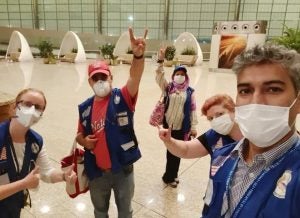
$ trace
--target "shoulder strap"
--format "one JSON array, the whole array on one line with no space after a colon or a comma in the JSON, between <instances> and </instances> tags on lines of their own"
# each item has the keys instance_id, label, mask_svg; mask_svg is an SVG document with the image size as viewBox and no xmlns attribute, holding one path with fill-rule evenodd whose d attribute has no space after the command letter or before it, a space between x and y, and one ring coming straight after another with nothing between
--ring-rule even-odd
<instances>
[{"instance_id":1,"label":"shoulder strap","mask_svg":"<svg viewBox=\"0 0 300 218\"><path fill-rule=\"evenodd\" d=\"M165 111L167 111L169 104L169 93L173 85L172 83L169 83L165 89L164 93L163 93L164 95L163 102L165 105Z\"/></svg>"}]
</instances>

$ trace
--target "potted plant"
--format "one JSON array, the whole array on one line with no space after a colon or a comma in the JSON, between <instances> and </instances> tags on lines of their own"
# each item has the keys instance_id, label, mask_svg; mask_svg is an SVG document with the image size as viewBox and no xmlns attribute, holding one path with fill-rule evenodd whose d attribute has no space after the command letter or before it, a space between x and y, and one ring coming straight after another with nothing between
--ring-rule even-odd
<instances>
[{"instance_id":1,"label":"potted plant","mask_svg":"<svg viewBox=\"0 0 300 218\"><path fill-rule=\"evenodd\" d=\"M116 45L109 43L105 43L107 44L102 45L100 48L101 53L104 59L108 60L108 63L112 65L116 65L117 57L118 56L114 56L113 53L115 46Z\"/></svg>"},{"instance_id":2,"label":"potted plant","mask_svg":"<svg viewBox=\"0 0 300 218\"><path fill-rule=\"evenodd\" d=\"M166 66L172 66L173 64L173 60L175 56L176 49L175 46L171 45L173 46L167 46L165 52L165 58L166 60L164 64Z\"/></svg>"},{"instance_id":3,"label":"potted plant","mask_svg":"<svg viewBox=\"0 0 300 218\"><path fill-rule=\"evenodd\" d=\"M43 59L44 57L44 63L47 64L52 64L56 63L56 60L53 53L53 46L51 42L46 40L41 40L37 46L40 52L40 55Z\"/></svg>"},{"instance_id":4,"label":"potted plant","mask_svg":"<svg viewBox=\"0 0 300 218\"><path fill-rule=\"evenodd\" d=\"M73 63L75 62L76 55L77 57L77 52L78 52L77 48L74 48L72 49L70 54L64 56L68 56L66 58L68 57L69 60L67 61Z\"/></svg>"},{"instance_id":5,"label":"potted plant","mask_svg":"<svg viewBox=\"0 0 300 218\"><path fill-rule=\"evenodd\" d=\"M283 36L273 38L271 41L279 45L282 45L290 49L293 49L300 53L300 29L298 29L290 28L285 25L284 28Z\"/></svg>"},{"instance_id":6,"label":"potted plant","mask_svg":"<svg viewBox=\"0 0 300 218\"><path fill-rule=\"evenodd\" d=\"M188 46L180 53L182 54L178 57L180 64L187 64L185 65L193 66L195 64L197 57L197 53L193 47Z\"/></svg>"},{"instance_id":7,"label":"potted plant","mask_svg":"<svg viewBox=\"0 0 300 218\"><path fill-rule=\"evenodd\" d=\"M77 53L79 51L75 48L73 48L71 52L73 53Z\"/></svg>"}]
</instances>

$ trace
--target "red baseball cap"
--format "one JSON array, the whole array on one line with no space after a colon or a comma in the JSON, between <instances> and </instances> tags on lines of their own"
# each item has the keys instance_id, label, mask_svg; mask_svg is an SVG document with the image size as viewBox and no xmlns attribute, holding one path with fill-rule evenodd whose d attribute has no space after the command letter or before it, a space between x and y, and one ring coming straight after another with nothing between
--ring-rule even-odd
<instances>
[{"instance_id":1,"label":"red baseball cap","mask_svg":"<svg viewBox=\"0 0 300 218\"><path fill-rule=\"evenodd\" d=\"M98 61L93 63L88 66L88 75L90 79L93 75L94 75L98 73L100 73L104 74L108 76L112 75L111 74L110 70L107 64L103 61Z\"/></svg>"}]
</instances>

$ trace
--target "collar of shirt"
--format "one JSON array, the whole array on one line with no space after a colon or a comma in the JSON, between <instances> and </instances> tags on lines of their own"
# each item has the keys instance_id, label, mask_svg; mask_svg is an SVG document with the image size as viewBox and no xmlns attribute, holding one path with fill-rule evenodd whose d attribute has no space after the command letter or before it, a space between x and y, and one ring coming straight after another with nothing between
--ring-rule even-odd
<instances>
[{"instance_id":1,"label":"collar of shirt","mask_svg":"<svg viewBox=\"0 0 300 218\"><path fill-rule=\"evenodd\" d=\"M271 165L273 161L277 159L283 154L287 152L293 145L297 140L299 138L299 134L295 131L293 135L291 137L281 144L268 151L254 156L252 165L255 163L260 162L265 162L266 166L267 166ZM244 163L244 164L248 165L244 159L243 154L249 145L249 141L245 138L243 138L235 147L233 151L232 152L232 156L236 157L238 156Z\"/></svg>"}]
</instances>

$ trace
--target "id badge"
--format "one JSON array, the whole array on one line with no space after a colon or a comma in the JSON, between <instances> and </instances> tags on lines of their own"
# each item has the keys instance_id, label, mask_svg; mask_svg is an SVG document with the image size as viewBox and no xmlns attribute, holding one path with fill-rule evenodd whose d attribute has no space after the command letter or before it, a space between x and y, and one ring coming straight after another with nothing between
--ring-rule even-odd
<instances>
[{"instance_id":1,"label":"id badge","mask_svg":"<svg viewBox=\"0 0 300 218\"><path fill-rule=\"evenodd\" d=\"M126 111L124 112L118 113L117 115L118 125L121 126L125 126L129 124L128 116Z\"/></svg>"},{"instance_id":2,"label":"id badge","mask_svg":"<svg viewBox=\"0 0 300 218\"><path fill-rule=\"evenodd\" d=\"M204 200L204 201L206 205L210 205L212 200L213 192L213 183L212 179L209 179L205 195Z\"/></svg>"}]
</instances>

